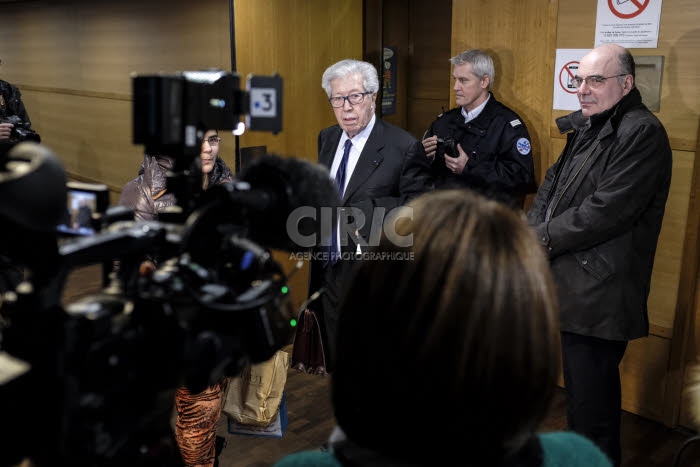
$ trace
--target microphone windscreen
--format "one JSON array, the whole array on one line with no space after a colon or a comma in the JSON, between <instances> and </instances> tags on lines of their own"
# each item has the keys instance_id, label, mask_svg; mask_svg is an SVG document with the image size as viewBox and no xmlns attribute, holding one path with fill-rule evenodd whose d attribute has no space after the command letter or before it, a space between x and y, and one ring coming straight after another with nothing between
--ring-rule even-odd
<instances>
[{"instance_id":1,"label":"microphone windscreen","mask_svg":"<svg viewBox=\"0 0 700 467\"><path fill-rule=\"evenodd\" d=\"M315 237L314 245L320 244L321 227L322 221L321 210L326 209L331 215L331 219L335 219L335 214L340 203L338 192L335 183L331 178L328 169L323 165L296 158L284 158L273 154L257 158L242 175L242 180L250 184L252 192L269 195L269 202L264 214L251 223L251 239L264 245L288 251L297 251L306 250L311 247L307 241L300 241L301 237L306 238ZM324 222L330 217L324 216Z\"/></svg>"},{"instance_id":2,"label":"microphone windscreen","mask_svg":"<svg viewBox=\"0 0 700 467\"><path fill-rule=\"evenodd\" d=\"M285 199L284 208L292 210L302 206L331 206L335 207L339 206L338 192L334 182L331 178L328 169L323 165L302 159L289 157L284 158L273 154L256 158L243 173L241 179L249 183L254 190L270 188L276 191Z\"/></svg>"},{"instance_id":3,"label":"microphone windscreen","mask_svg":"<svg viewBox=\"0 0 700 467\"><path fill-rule=\"evenodd\" d=\"M48 147L32 142L22 142L13 147L9 152L5 165L0 172L0 219L3 219L3 229L16 228L22 231L55 233L57 224L67 209L67 192L65 171L57 156Z\"/></svg>"}]
</instances>

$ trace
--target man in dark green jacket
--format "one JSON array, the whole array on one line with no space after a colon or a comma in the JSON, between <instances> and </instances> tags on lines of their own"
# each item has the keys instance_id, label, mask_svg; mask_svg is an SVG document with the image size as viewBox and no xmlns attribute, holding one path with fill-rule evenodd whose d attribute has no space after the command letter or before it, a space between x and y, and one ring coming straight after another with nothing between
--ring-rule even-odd
<instances>
[{"instance_id":1,"label":"man in dark green jacket","mask_svg":"<svg viewBox=\"0 0 700 467\"><path fill-rule=\"evenodd\" d=\"M567 420L569 428L585 435L597 443L616 465L620 465L620 415L621 395L619 365L629 340L647 336L649 330L647 302L655 253L671 179L672 154L667 134L662 124L645 106L635 85L635 66L633 56L621 46L606 43L584 56L573 81L582 109L557 120L561 133L569 132L566 146L557 162L548 171L527 215L548 255L558 290L564 378L567 393Z\"/></svg>"}]
</instances>

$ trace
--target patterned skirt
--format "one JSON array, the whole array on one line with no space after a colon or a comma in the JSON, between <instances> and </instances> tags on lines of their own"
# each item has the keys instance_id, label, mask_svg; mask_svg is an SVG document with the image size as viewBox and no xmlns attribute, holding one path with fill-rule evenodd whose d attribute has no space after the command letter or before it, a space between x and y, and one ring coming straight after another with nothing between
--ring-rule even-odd
<instances>
[{"instance_id":1,"label":"patterned skirt","mask_svg":"<svg viewBox=\"0 0 700 467\"><path fill-rule=\"evenodd\" d=\"M225 378L218 383L207 388L199 394L193 394L185 388L176 389L175 400L177 415L177 420L175 428L176 439L186 467L213 467L215 463L216 453L215 454L216 430L220 418L227 382Z\"/></svg>"}]
</instances>

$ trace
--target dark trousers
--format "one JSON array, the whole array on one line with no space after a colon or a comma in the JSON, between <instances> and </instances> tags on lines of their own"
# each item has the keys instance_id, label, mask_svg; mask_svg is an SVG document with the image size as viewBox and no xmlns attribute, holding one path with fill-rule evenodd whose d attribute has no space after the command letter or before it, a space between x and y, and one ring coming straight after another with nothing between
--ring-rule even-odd
<instances>
[{"instance_id":1,"label":"dark trousers","mask_svg":"<svg viewBox=\"0 0 700 467\"><path fill-rule=\"evenodd\" d=\"M619 466L621 462L620 431L621 403L621 391L619 367L627 346L627 341L613 341L571 333L561 332L563 363L563 372L566 394L568 428L589 438L606 454L610 457L614 466Z\"/></svg>"},{"instance_id":2,"label":"dark trousers","mask_svg":"<svg viewBox=\"0 0 700 467\"><path fill-rule=\"evenodd\" d=\"M338 310L343 291L344 283L346 279L349 275L349 271L353 264L353 261L346 261L340 260L335 265L329 264L323 268L321 286L325 290L319 299L324 318L326 331L326 363L327 371L332 371L334 367L336 351L336 338L338 318Z\"/></svg>"}]
</instances>

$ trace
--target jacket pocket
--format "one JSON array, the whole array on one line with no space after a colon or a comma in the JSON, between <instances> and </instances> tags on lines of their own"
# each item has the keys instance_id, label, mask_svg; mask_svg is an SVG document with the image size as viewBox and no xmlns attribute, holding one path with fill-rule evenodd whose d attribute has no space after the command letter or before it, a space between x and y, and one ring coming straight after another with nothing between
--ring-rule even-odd
<instances>
[{"instance_id":1,"label":"jacket pocket","mask_svg":"<svg viewBox=\"0 0 700 467\"><path fill-rule=\"evenodd\" d=\"M589 273L601 282L606 280L613 275L613 270L609 264L599 253L595 248L581 252L575 253L575 257L579 265Z\"/></svg>"}]
</instances>

